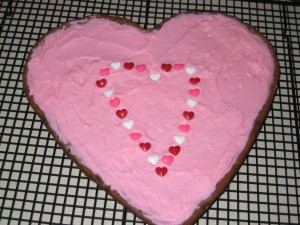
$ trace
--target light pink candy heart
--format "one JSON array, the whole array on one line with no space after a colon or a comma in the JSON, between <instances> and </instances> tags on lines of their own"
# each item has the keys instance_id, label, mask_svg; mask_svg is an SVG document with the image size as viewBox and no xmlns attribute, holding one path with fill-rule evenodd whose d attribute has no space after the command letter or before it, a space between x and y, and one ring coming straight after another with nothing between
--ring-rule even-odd
<instances>
[{"instance_id":1,"label":"light pink candy heart","mask_svg":"<svg viewBox=\"0 0 300 225\"><path fill-rule=\"evenodd\" d=\"M136 141L140 139L142 135L140 134L142 133L130 133L130 135L129 135L132 140Z\"/></svg>"},{"instance_id":2,"label":"light pink candy heart","mask_svg":"<svg viewBox=\"0 0 300 225\"><path fill-rule=\"evenodd\" d=\"M174 157L170 155L164 155L162 158L162 160L165 164L170 165L173 163L174 159Z\"/></svg>"},{"instance_id":3,"label":"light pink candy heart","mask_svg":"<svg viewBox=\"0 0 300 225\"><path fill-rule=\"evenodd\" d=\"M198 89L190 89L189 92L190 95L196 97L200 94L200 90Z\"/></svg>"},{"instance_id":4,"label":"light pink candy heart","mask_svg":"<svg viewBox=\"0 0 300 225\"><path fill-rule=\"evenodd\" d=\"M142 72L146 70L146 65L142 64L140 65L138 65L135 67L138 72Z\"/></svg>"},{"instance_id":5,"label":"light pink candy heart","mask_svg":"<svg viewBox=\"0 0 300 225\"><path fill-rule=\"evenodd\" d=\"M175 64L174 67L175 70L182 70L184 68L184 64Z\"/></svg>"},{"instance_id":6,"label":"light pink candy heart","mask_svg":"<svg viewBox=\"0 0 300 225\"><path fill-rule=\"evenodd\" d=\"M106 69L100 69L99 74L102 76L108 76L110 73L110 69L108 68L104 68Z\"/></svg>"},{"instance_id":7,"label":"light pink candy heart","mask_svg":"<svg viewBox=\"0 0 300 225\"><path fill-rule=\"evenodd\" d=\"M115 98L110 100L109 102L110 106L114 107L118 107L120 103L120 99L117 97Z\"/></svg>"},{"instance_id":8,"label":"light pink candy heart","mask_svg":"<svg viewBox=\"0 0 300 225\"><path fill-rule=\"evenodd\" d=\"M190 129L190 125L186 124L182 125L179 125L179 130L183 132L188 132Z\"/></svg>"}]
</instances>

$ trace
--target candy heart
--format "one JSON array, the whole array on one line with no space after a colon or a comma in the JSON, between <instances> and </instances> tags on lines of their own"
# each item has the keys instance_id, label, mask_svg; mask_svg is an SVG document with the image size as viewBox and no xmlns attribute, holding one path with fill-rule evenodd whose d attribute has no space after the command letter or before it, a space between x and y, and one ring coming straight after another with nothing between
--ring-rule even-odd
<instances>
[{"instance_id":1,"label":"candy heart","mask_svg":"<svg viewBox=\"0 0 300 225\"><path fill-rule=\"evenodd\" d=\"M165 164L170 165L173 163L174 159L174 157L170 155L164 155L162 158L162 160Z\"/></svg>"},{"instance_id":2,"label":"candy heart","mask_svg":"<svg viewBox=\"0 0 300 225\"><path fill-rule=\"evenodd\" d=\"M182 125L179 125L179 130L183 132L188 132L190 129L190 125L186 124Z\"/></svg>"},{"instance_id":3,"label":"candy heart","mask_svg":"<svg viewBox=\"0 0 300 225\"><path fill-rule=\"evenodd\" d=\"M151 144L149 143L140 143L139 145L142 150L147 151L151 148Z\"/></svg>"},{"instance_id":4,"label":"candy heart","mask_svg":"<svg viewBox=\"0 0 300 225\"><path fill-rule=\"evenodd\" d=\"M191 79L189 80L191 84L195 85L200 82L200 78L198 77L191 77L193 78L189 78Z\"/></svg>"},{"instance_id":5,"label":"candy heart","mask_svg":"<svg viewBox=\"0 0 300 225\"><path fill-rule=\"evenodd\" d=\"M110 69L108 68L104 68L106 69L100 69L99 74L102 76L108 76L110 73Z\"/></svg>"},{"instance_id":6,"label":"candy heart","mask_svg":"<svg viewBox=\"0 0 300 225\"><path fill-rule=\"evenodd\" d=\"M129 120L124 122L123 121L123 126L128 129L131 129L133 127L134 123L134 121L133 120Z\"/></svg>"},{"instance_id":7,"label":"candy heart","mask_svg":"<svg viewBox=\"0 0 300 225\"><path fill-rule=\"evenodd\" d=\"M159 160L160 159L158 155L154 154L148 156L148 160L152 165L156 165Z\"/></svg>"},{"instance_id":8,"label":"candy heart","mask_svg":"<svg viewBox=\"0 0 300 225\"><path fill-rule=\"evenodd\" d=\"M116 113L117 116L122 119L126 117L127 113L128 113L126 109L121 109L123 110L117 110Z\"/></svg>"},{"instance_id":9,"label":"candy heart","mask_svg":"<svg viewBox=\"0 0 300 225\"><path fill-rule=\"evenodd\" d=\"M174 139L176 143L180 145L184 143L186 138L184 137L186 136L175 136Z\"/></svg>"},{"instance_id":10,"label":"candy heart","mask_svg":"<svg viewBox=\"0 0 300 225\"><path fill-rule=\"evenodd\" d=\"M120 103L120 99L117 97L115 98L110 100L109 102L110 106L114 107L118 107Z\"/></svg>"},{"instance_id":11,"label":"candy heart","mask_svg":"<svg viewBox=\"0 0 300 225\"><path fill-rule=\"evenodd\" d=\"M134 63L132 62L128 62L124 63L124 68L128 70L130 70L134 67Z\"/></svg>"},{"instance_id":12,"label":"candy heart","mask_svg":"<svg viewBox=\"0 0 300 225\"><path fill-rule=\"evenodd\" d=\"M200 94L200 90L198 89L190 89L189 92L190 95L194 97L196 97Z\"/></svg>"},{"instance_id":13,"label":"candy heart","mask_svg":"<svg viewBox=\"0 0 300 225\"><path fill-rule=\"evenodd\" d=\"M100 79L102 80L97 80L96 83L97 86L101 88L105 87L107 83L107 80L105 79Z\"/></svg>"},{"instance_id":14,"label":"candy heart","mask_svg":"<svg viewBox=\"0 0 300 225\"><path fill-rule=\"evenodd\" d=\"M186 72L190 75L194 74L196 70L196 68L191 67L187 67L186 70Z\"/></svg>"},{"instance_id":15,"label":"candy heart","mask_svg":"<svg viewBox=\"0 0 300 225\"><path fill-rule=\"evenodd\" d=\"M132 140L135 141L136 141L140 139L142 135L139 133L130 133L130 135L129 135Z\"/></svg>"},{"instance_id":16,"label":"candy heart","mask_svg":"<svg viewBox=\"0 0 300 225\"><path fill-rule=\"evenodd\" d=\"M142 64L143 65L138 65L136 66L136 70L139 72L144 72L146 69L146 65Z\"/></svg>"},{"instance_id":17,"label":"candy heart","mask_svg":"<svg viewBox=\"0 0 300 225\"><path fill-rule=\"evenodd\" d=\"M153 81L158 81L160 77L160 74L156 73L157 74L151 74L150 77Z\"/></svg>"},{"instance_id":18,"label":"candy heart","mask_svg":"<svg viewBox=\"0 0 300 225\"><path fill-rule=\"evenodd\" d=\"M161 69L167 72L168 72L172 69L172 65L170 64L162 64L161 67Z\"/></svg>"},{"instance_id":19,"label":"candy heart","mask_svg":"<svg viewBox=\"0 0 300 225\"><path fill-rule=\"evenodd\" d=\"M176 156L177 155L178 155L181 149L180 146L173 146L169 147L169 152Z\"/></svg>"},{"instance_id":20,"label":"candy heart","mask_svg":"<svg viewBox=\"0 0 300 225\"><path fill-rule=\"evenodd\" d=\"M116 70L118 70L120 68L121 64L120 62L113 62L112 64L111 62L111 67Z\"/></svg>"},{"instance_id":21,"label":"candy heart","mask_svg":"<svg viewBox=\"0 0 300 225\"><path fill-rule=\"evenodd\" d=\"M191 108L195 107L198 103L198 101L194 99L189 99L188 98L187 103Z\"/></svg>"},{"instance_id":22,"label":"candy heart","mask_svg":"<svg viewBox=\"0 0 300 225\"><path fill-rule=\"evenodd\" d=\"M184 110L183 115L187 120L192 120L194 117L194 112L190 111L185 111Z\"/></svg>"},{"instance_id":23,"label":"candy heart","mask_svg":"<svg viewBox=\"0 0 300 225\"><path fill-rule=\"evenodd\" d=\"M169 170L165 167L157 167L155 170L158 175L162 177L165 176L168 171Z\"/></svg>"},{"instance_id":24,"label":"candy heart","mask_svg":"<svg viewBox=\"0 0 300 225\"><path fill-rule=\"evenodd\" d=\"M194 224L199 216L203 215L216 198L224 191L247 155L262 125L275 94L279 68L272 51L261 36L254 30L250 31L237 20L217 13L201 13L197 14L184 14L169 20L159 29L143 31L120 19L105 17L92 17L63 25L62 29L57 29L42 38L29 55L24 72L24 91L31 104L65 152L84 172L104 190L121 202L147 223L168 225L181 224ZM120 105L128 110L137 130L127 129L115 113ZM156 153L159 158L170 153L174 158L173 164L168 165L159 159L154 166L148 162L148 154ZM94 82L103 78L108 81L103 91L114 90L114 94L107 98ZM178 128L179 124L188 124L192 129L181 138ZM186 103L189 98L199 101L201 107L190 108ZM141 142L149 142L153 146L146 152L138 147ZM142 76L133 65L142 63L147 67ZM100 69L110 68L110 75L99 78ZM201 91L201 95L191 97L188 91L197 88ZM197 69L190 77L185 69L187 66ZM107 103L114 98L115 93L120 103L111 105ZM169 72L160 67L168 63L173 66ZM177 63L186 65L181 71L174 68ZM157 82L152 81L151 74L159 74ZM111 65L115 62L121 63L118 68ZM139 132L136 136L131 134Z\"/></svg>"},{"instance_id":25,"label":"candy heart","mask_svg":"<svg viewBox=\"0 0 300 225\"><path fill-rule=\"evenodd\" d=\"M113 93L113 90L106 90L105 92L104 90L104 95L107 97L111 97Z\"/></svg>"},{"instance_id":26,"label":"candy heart","mask_svg":"<svg viewBox=\"0 0 300 225\"><path fill-rule=\"evenodd\" d=\"M182 70L184 68L184 64L175 64L174 67L175 70Z\"/></svg>"}]
</instances>

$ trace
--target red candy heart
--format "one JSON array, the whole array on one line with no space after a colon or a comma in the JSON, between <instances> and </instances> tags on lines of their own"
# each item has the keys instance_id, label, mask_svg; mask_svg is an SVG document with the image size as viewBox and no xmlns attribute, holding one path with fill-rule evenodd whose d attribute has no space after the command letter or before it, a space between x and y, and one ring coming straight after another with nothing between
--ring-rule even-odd
<instances>
[{"instance_id":1,"label":"red candy heart","mask_svg":"<svg viewBox=\"0 0 300 225\"><path fill-rule=\"evenodd\" d=\"M161 69L167 72L168 72L172 69L172 65L170 64L162 64L161 67Z\"/></svg>"},{"instance_id":2,"label":"red candy heart","mask_svg":"<svg viewBox=\"0 0 300 225\"><path fill-rule=\"evenodd\" d=\"M127 110L125 109L121 109L123 110L117 110L116 113L117 116L122 119L125 117L126 117L127 113Z\"/></svg>"},{"instance_id":3,"label":"red candy heart","mask_svg":"<svg viewBox=\"0 0 300 225\"><path fill-rule=\"evenodd\" d=\"M191 111L187 112L189 111L185 111L184 110L183 115L187 120L190 120L194 118L194 113Z\"/></svg>"},{"instance_id":4,"label":"red candy heart","mask_svg":"<svg viewBox=\"0 0 300 225\"><path fill-rule=\"evenodd\" d=\"M134 63L132 62L127 62L125 63L124 64L124 68L128 70L129 70L133 69L134 65Z\"/></svg>"},{"instance_id":5,"label":"red candy heart","mask_svg":"<svg viewBox=\"0 0 300 225\"><path fill-rule=\"evenodd\" d=\"M181 149L180 146L173 146L169 147L169 152L176 156L177 155L178 155Z\"/></svg>"},{"instance_id":6,"label":"red candy heart","mask_svg":"<svg viewBox=\"0 0 300 225\"><path fill-rule=\"evenodd\" d=\"M192 77L194 78L190 78L190 80L189 80L191 84L195 85L196 84L200 82L200 78L198 77Z\"/></svg>"},{"instance_id":7,"label":"red candy heart","mask_svg":"<svg viewBox=\"0 0 300 225\"><path fill-rule=\"evenodd\" d=\"M139 145L142 150L147 151L151 148L151 144L149 143L140 143Z\"/></svg>"},{"instance_id":8,"label":"red candy heart","mask_svg":"<svg viewBox=\"0 0 300 225\"><path fill-rule=\"evenodd\" d=\"M165 167L157 167L155 170L158 175L162 177L165 176L165 175L168 171L169 170Z\"/></svg>"},{"instance_id":9,"label":"red candy heart","mask_svg":"<svg viewBox=\"0 0 300 225\"><path fill-rule=\"evenodd\" d=\"M100 79L102 80L97 80L96 83L97 86L101 88L105 87L107 83L107 80L105 79Z\"/></svg>"}]
</instances>

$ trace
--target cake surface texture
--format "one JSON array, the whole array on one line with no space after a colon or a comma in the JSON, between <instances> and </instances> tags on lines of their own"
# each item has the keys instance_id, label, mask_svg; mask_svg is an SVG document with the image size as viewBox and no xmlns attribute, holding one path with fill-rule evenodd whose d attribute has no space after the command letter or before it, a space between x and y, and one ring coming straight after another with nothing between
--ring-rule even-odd
<instances>
[{"instance_id":1,"label":"cake surface texture","mask_svg":"<svg viewBox=\"0 0 300 225\"><path fill-rule=\"evenodd\" d=\"M218 13L203 12L177 15L164 23L159 29L144 30L124 19L101 16L95 16L69 22L43 36L30 53L24 72L24 90L31 104L68 156L75 161L87 176L146 222L159 225L191 224L206 211L213 202L224 190L246 157L265 119L274 96L279 75L276 57L270 45L256 30L234 18Z\"/></svg>"}]
</instances>

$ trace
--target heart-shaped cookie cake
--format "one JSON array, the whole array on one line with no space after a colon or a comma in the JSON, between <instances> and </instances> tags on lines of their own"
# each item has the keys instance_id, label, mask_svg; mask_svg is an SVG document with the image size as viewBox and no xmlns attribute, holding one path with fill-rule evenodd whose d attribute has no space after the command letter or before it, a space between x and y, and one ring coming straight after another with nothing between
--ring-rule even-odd
<instances>
[{"instance_id":1,"label":"heart-shaped cookie cake","mask_svg":"<svg viewBox=\"0 0 300 225\"><path fill-rule=\"evenodd\" d=\"M198 219L224 190L248 154L267 114L276 90L279 74L278 62L269 42L251 27L242 23L237 19L218 13L202 13L180 14L167 21L156 30L143 30L133 23L124 19L101 16L95 16L69 22L43 36L31 51L24 72L24 90L31 104L65 152L84 172L91 179L134 213L148 223L162 225L191 224Z\"/></svg>"}]
</instances>

